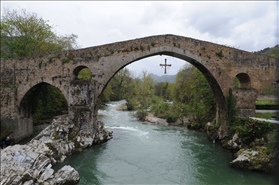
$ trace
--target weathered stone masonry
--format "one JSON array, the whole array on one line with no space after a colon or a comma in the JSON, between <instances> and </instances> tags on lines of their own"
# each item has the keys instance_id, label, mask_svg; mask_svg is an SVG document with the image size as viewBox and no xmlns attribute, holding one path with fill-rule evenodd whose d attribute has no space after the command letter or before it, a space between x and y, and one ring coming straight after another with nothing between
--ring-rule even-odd
<instances>
[{"instance_id":1,"label":"weathered stone masonry","mask_svg":"<svg viewBox=\"0 0 279 185\"><path fill-rule=\"evenodd\" d=\"M98 98L108 82L118 70L131 63L144 58L162 54L172 56L187 61L196 67L204 74L212 88L217 102L217 118L225 122L225 99L228 95L229 89L232 88L233 92L237 99L237 106L239 115L245 116L254 114L255 110L255 101L260 92L267 86L278 79L278 73L276 73L278 61L273 58L220 45L190 38L172 35L158 35L93 47L29 58L22 58L5 60L1 60L1 124L11 122L14 126L14 135L19 138L24 137L31 134L33 130L32 117L32 111L26 102L32 93L38 91L42 86L47 84L52 85L60 89L68 102L69 120L76 122L81 125L80 128L85 132L91 133L97 118ZM78 72L85 67L91 69L91 80L87 82L83 82L76 79ZM240 80L242 88L235 88L233 83L235 76Z\"/></svg>"}]
</instances>

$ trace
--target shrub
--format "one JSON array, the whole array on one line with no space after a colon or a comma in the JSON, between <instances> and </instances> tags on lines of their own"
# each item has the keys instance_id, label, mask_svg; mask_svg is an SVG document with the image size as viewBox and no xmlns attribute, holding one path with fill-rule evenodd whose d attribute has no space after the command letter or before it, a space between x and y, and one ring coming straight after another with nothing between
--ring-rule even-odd
<instances>
[{"instance_id":1,"label":"shrub","mask_svg":"<svg viewBox=\"0 0 279 185\"><path fill-rule=\"evenodd\" d=\"M136 116L138 119L143 121L147 115L147 110L143 109L139 109L138 111L137 109Z\"/></svg>"},{"instance_id":2,"label":"shrub","mask_svg":"<svg viewBox=\"0 0 279 185\"><path fill-rule=\"evenodd\" d=\"M233 128L236 132L238 132L244 144L249 144L255 140L255 138L259 138L266 137L267 134L275 128L275 125L272 123L260 121L255 120L247 118L236 118Z\"/></svg>"}]
</instances>

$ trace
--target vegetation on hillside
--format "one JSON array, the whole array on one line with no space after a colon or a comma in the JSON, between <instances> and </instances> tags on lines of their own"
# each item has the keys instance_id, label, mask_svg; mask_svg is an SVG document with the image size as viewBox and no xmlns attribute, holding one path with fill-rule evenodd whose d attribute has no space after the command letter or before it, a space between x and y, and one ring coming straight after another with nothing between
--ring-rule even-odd
<instances>
[{"instance_id":1,"label":"vegetation on hillside","mask_svg":"<svg viewBox=\"0 0 279 185\"><path fill-rule=\"evenodd\" d=\"M269 48L271 47L268 47L262 50L256 52L254 53L258 53L262 54L267 55L274 58L279 58L279 45L276 45L276 46Z\"/></svg>"}]
</instances>

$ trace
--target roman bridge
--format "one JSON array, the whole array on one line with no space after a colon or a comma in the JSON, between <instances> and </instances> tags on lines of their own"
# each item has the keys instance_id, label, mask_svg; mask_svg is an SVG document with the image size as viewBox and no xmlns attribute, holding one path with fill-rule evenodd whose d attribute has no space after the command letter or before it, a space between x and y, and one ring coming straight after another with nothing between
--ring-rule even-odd
<instances>
[{"instance_id":1,"label":"roman bridge","mask_svg":"<svg viewBox=\"0 0 279 185\"><path fill-rule=\"evenodd\" d=\"M222 121L225 126L226 108L226 97L228 97L229 89L232 89L237 101L238 116L253 116L255 113L255 102L260 92L266 87L279 79L276 72L278 62L273 58L217 44L191 38L173 35L159 35L142 38L98 46L28 58L22 58L1 60L1 124L12 123L14 128L14 137L19 138L29 135L33 132L32 111L32 107L29 102L43 86L48 84L56 87L61 91L68 103L68 115L69 121L80 125L82 131L92 134L94 128L94 124L97 119L98 103L98 98L111 78L121 69L127 65L141 59L156 55L165 55L172 56L187 61L199 69L207 79L212 89L217 103L216 118ZM84 68L88 68L91 72L91 79L87 81L77 80L78 72ZM235 88L234 79L236 78L240 81L240 86Z\"/></svg>"}]
</instances>

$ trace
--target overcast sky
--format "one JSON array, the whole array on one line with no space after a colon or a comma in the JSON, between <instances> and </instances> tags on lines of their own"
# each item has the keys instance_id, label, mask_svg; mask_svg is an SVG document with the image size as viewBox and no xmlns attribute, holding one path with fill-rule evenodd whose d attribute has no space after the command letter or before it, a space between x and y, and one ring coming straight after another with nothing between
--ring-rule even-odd
<instances>
[{"instance_id":1,"label":"overcast sky","mask_svg":"<svg viewBox=\"0 0 279 185\"><path fill-rule=\"evenodd\" d=\"M164 1L132 1L128 2L124 1L78 1L74 2L40 1L36 2L20 1L1 1L1 9L5 8L14 9L25 9L29 12L33 12L54 26L55 30L58 35L63 35L72 33L78 35L77 44L82 48L122 41L154 35L167 34L171 34L188 37L234 47L240 49L248 51L256 51L261 50L267 47L272 47L279 43L278 38L279 33L278 28L279 22L278 17L279 7L279 3L275 1L251 2L224 2ZM167 70L167 74L176 74L181 67L188 62L167 56L156 56L138 61L128 66L131 71L139 75L143 69L158 75L164 75L164 70L158 65L166 59L173 65Z\"/></svg>"}]
</instances>

